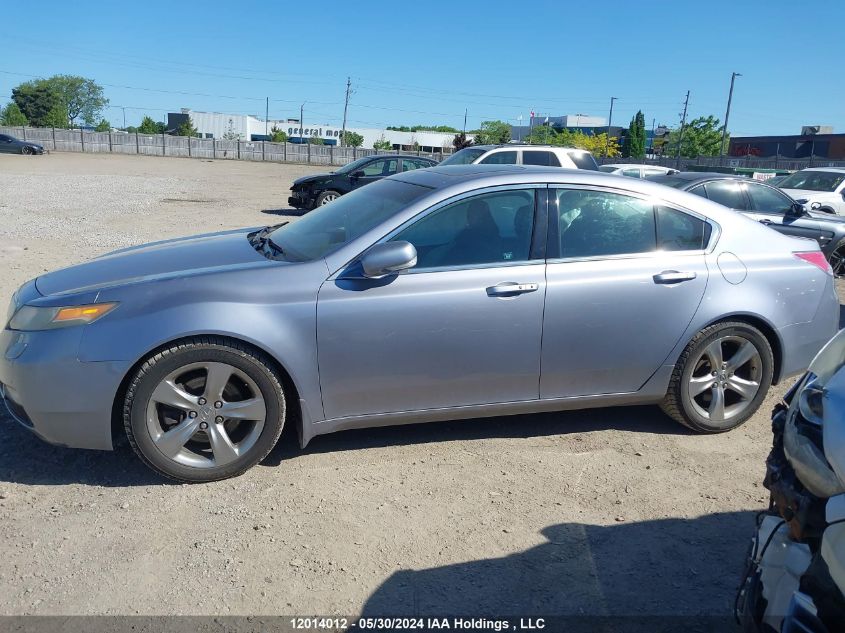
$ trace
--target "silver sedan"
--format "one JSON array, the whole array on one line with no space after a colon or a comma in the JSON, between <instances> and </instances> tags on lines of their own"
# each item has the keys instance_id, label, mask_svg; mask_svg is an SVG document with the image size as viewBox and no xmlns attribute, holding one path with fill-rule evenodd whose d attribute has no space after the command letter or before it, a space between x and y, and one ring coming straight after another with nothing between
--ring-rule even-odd
<instances>
[{"instance_id":1,"label":"silver sedan","mask_svg":"<svg viewBox=\"0 0 845 633\"><path fill-rule=\"evenodd\" d=\"M814 242L782 235L710 201L657 184L584 171L493 165L437 167L400 174L359 189L289 224L190 237L125 249L30 281L15 294L0 341L0 394L16 420L47 441L73 447L109 449L124 435L143 461L160 473L182 481L210 481L240 474L269 454L286 422L296 426L303 447L316 435L351 428L616 405L660 404L668 416L698 432L725 432L745 422L759 406L771 385L803 370L837 328L839 310L830 268Z\"/></svg>"}]
</instances>

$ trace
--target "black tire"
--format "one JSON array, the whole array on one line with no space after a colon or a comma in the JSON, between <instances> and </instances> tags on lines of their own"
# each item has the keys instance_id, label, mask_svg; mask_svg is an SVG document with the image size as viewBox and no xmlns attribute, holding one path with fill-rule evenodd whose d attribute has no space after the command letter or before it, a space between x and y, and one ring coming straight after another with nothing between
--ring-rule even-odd
<instances>
[{"instance_id":1,"label":"black tire","mask_svg":"<svg viewBox=\"0 0 845 633\"><path fill-rule=\"evenodd\" d=\"M34 154L33 149L27 146L22 146L21 150L21 154L24 155L30 155Z\"/></svg>"},{"instance_id":2,"label":"black tire","mask_svg":"<svg viewBox=\"0 0 845 633\"><path fill-rule=\"evenodd\" d=\"M314 208L319 207L327 203L326 200L328 198L335 199L343 195L339 192L334 190L327 190L319 194L314 203Z\"/></svg>"},{"instance_id":3,"label":"black tire","mask_svg":"<svg viewBox=\"0 0 845 633\"><path fill-rule=\"evenodd\" d=\"M274 447L282 431L286 411L284 391L279 379L272 368L272 362L264 355L236 341L219 337L193 337L157 353L148 358L132 378L127 390L123 410L124 429L129 442L135 452L146 465L165 477L187 483L197 483L221 480L239 475L264 459ZM183 366L203 362L225 363L243 372L258 386L266 408L266 416L261 433L246 453L229 463L218 466L198 468L177 463L159 451L149 434L146 424L147 406L153 391L164 377Z\"/></svg>"},{"instance_id":4,"label":"black tire","mask_svg":"<svg viewBox=\"0 0 845 633\"><path fill-rule=\"evenodd\" d=\"M744 322L720 322L703 329L688 344L675 366L666 395L660 406L663 411L674 420L698 433L719 433L729 431L742 425L757 411L764 400L772 383L774 367L774 359L771 346L765 336L756 328ZM744 339L754 344L759 355L761 366L758 392L748 403L746 409L728 420L717 423L700 414L687 389L687 384L696 369L696 364L704 351L714 341L727 336Z\"/></svg>"}]
</instances>

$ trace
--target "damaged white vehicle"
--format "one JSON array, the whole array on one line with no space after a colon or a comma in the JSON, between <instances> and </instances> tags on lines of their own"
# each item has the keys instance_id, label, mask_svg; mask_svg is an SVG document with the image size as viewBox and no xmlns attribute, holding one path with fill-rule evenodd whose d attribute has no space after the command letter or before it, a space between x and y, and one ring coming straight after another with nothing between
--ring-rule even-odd
<instances>
[{"instance_id":1,"label":"damaged white vehicle","mask_svg":"<svg viewBox=\"0 0 845 633\"><path fill-rule=\"evenodd\" d=\"M845 631L845 333L844 329L819 353L806 374L786 395L786 403L776 406L773 416L774 444L767 461L767 473L764 483L771 493L770 509L758 516L758 532L752 540L747 571L737 599L737 614L748 631L826 633Z\"/></svg>"}]
</instances>

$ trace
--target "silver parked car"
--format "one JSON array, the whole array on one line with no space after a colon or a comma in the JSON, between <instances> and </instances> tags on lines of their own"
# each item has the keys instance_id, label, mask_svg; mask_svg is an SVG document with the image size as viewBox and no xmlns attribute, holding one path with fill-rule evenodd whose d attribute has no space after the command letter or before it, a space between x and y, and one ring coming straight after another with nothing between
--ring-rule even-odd
<instances>
[{"instance_id":1,"label":"silver parked car","mask_svg":"<svg viewBox=\"0 0 845 633\"><path fill-rule=\"evenodd\" d=\"M439 167L398 174L357 190L289 224L176 239L118 251L83 264L40 276L15 293L0 340L0 392L15 419L47 441L74 447L109 449L124 433L140 457L156 471L183 481L208 481L237 475L261 460L274 446L286 421L296 426L303 446L317 435L347 429L426 421L657 402L674 419L699 432L724 432L744 422L758 408L771 384L802 371L838 327L839 307L829 266L813 241L784 236L704 198L649 182L581 170L491 165Z\"/></svg>"}]
</instances>

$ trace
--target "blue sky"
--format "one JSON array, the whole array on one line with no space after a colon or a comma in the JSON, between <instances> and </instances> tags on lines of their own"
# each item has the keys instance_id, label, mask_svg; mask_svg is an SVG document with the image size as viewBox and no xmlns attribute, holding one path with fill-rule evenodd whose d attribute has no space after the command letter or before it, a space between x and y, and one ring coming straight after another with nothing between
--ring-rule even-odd
<instances>
[{"instance_id":1,"label":"blue sky","mask_svg":"<svg viewBox=\"0 0 845 633\"><path fill-rule=\"evenodd\" d=\"M59 73L87 75L102 83L113 106L125 106L127 124L136 124L145 113L159 120L180 108L264 115L265 97L270 97L270 118L298 117L300 103L305 102L305 122L340 124L346 76L351 76L354 90L348 115L351 128L436 122L461 127L466 107L469 129L488 119L526 120L530 110L549 115L576 114L607 115L610 96L617 96L613 123L626 125L638 108L644 111L647 123L677 125L685 92L691 90L689 117L711 114L723 119L731 71L743 73L737 80L729 128L733 134L798 134L803 124L827 124L845 133L845 94L840 47L845 23L845 3L840 0L697 1L507 2L402 2L346 2L196 1L136 3L105 1L40 2L37 17L26 2L3 3L4 34L0 40L0 102L7 100L14 85L29 78ZM116 125L123 125L123 110L112 106L105 114Z\"/></svg>"}]
</instances>

